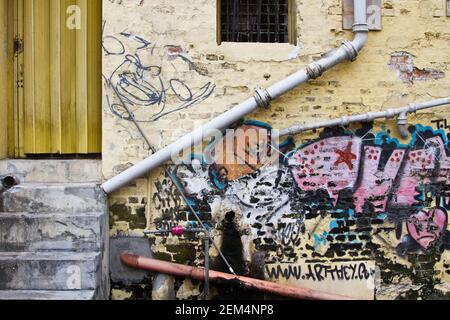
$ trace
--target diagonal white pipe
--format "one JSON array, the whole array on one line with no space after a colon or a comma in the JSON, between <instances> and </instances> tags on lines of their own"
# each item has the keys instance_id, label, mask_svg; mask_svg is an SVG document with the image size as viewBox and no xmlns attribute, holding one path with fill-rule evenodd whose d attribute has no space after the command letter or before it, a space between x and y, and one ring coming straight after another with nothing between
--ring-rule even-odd
<instances>
[{"instance_id":1,"label":"diagonal white pipe","mask_svg":"<svg viewBox=\"0 0 450 320\"><path fill-rule=\"evenodd\" d=\"M367 40L368 31L366 10L367 4L367 0L354 0L354 22L353 31L355 35L353 41L344 41L342 46L325 54L322 59L311 63L303 69L281 81L275 84L266 90L257 88L255 96L234 107L228 111L217 117L191 133L188 134L113 178L105 182L102 187L105 192L109 194L131 183L132 181L145 175L157 167L170 160L173 156L205 139L218 130L221 130L228 127L259 107L268 108L271 101L281 96L292 89L309 80L320 77L324 72L336 65L344 61L354 61L360 51L364 46Z\"/></svg>"}]
</instances>

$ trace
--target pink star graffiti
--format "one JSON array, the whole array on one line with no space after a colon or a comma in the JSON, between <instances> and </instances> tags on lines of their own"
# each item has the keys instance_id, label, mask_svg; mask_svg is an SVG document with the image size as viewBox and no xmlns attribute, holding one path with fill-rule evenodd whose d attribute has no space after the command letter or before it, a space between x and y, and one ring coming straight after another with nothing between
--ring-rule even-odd
<instances>
[{"instance_id":1,"label":"pink star graffiti","mask_svg":"<svg viewBox=\"0 0 450 320\"><path fill-rule=\"evenodd\" d=\"M357 160L357 156L353 153L352 154L352 149L353 143L349 142L345 150L338 150L334 151L340 156L337 160L334 165L336 166L342 163L345 163L349 168L349 170L353 170L353 160Z\"/></svg>"}]
</instances>

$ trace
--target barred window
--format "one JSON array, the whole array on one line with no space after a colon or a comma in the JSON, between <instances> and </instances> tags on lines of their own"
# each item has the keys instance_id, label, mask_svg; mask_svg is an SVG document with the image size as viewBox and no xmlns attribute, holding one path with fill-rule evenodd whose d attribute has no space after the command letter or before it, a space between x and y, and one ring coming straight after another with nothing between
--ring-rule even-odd
<instances>
[{"instance_id":1,"label":"barred window","mask_svg":"<svg viewBox=\"0 0 450 320\"><path fill-rule=\"evenodd\" d=\"M293 34L294 26L293 11L293 0L218 0L219 15L218 13L220 32L218 42L252 42L275 43L293 43L295 38Z\"/></svg>"}]
</instances>

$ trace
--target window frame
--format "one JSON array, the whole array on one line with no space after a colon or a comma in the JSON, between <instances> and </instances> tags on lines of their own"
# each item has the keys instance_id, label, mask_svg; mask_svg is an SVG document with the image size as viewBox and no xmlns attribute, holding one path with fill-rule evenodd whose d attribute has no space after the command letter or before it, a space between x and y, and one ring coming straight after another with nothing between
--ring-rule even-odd
<instances>
[{"instance_id":1,"label":"window frame","mask_svg":"<svg viewBox=\"0 0 450 320\"><path fill-rule=\"evenodd\" d=\"M259 43L274 44L290 44L295 45L297 44L296 25L297 21L296 8L296 0L288 0L288 42L282 43L284 42L243 42L237 41L239 42L229 41L222 41L221 18L221 13L222 15L221 8L222 8L221 4L222 0L216 0L216 35L217 43L219 46L223 43L228 43L251 44Z\"/></svg>"}]
</instances>

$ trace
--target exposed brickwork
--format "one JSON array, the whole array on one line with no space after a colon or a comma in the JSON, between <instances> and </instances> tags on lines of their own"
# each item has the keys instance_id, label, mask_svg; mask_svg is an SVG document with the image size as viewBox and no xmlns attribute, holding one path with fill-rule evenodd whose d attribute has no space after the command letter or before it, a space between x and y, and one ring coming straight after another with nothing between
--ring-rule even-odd
<instances>
[{"instance_id":1,"label":"exposed brickwork","mask_svg":"<svg viewBox=\"0 0 450 320\"><path fill-rule=\"evenodd\" d=\"M433 69L426 68L422 69L417 68L414 64L414 56L407 52L396 52L391 54L391 59L388 65L390 69L398 72L399 79L405 83L412 85L416 81L421 81L434 80L441 79L445 77L445 73L441 71Z\"/></svg>"}]
</instances>

